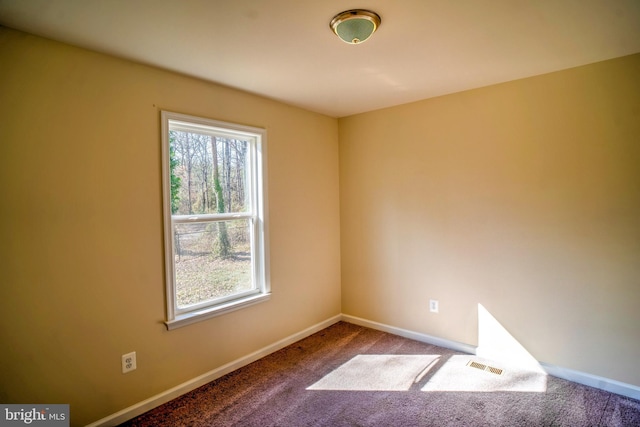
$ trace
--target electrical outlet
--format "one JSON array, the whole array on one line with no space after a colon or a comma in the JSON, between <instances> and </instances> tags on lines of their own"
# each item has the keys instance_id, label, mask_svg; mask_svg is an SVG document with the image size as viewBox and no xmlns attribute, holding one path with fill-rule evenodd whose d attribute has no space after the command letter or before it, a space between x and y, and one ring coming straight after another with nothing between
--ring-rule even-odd
<instances>
[{"instance_id":1,"label":"electrical outlet","mask_svg":"<svg viewBox=\"0 0 640 427\"><path fill-rule=\"evenodd\" d=\"M122 373L127 373L136 369L137 368L136 357L136 353L135 351L130 353L122 355Z\"/></svg>"},{"instance_id":2,"label":"electrical outlet","mask_svg":"<svg viewBox=\"0 0 640 427\"><path fill-rule=\"evenodd\" d=\"M439 311L439 304L438 300L430 300L429 305L430 312L434 313L438 313Z\"/></svg>"}]
</instances>

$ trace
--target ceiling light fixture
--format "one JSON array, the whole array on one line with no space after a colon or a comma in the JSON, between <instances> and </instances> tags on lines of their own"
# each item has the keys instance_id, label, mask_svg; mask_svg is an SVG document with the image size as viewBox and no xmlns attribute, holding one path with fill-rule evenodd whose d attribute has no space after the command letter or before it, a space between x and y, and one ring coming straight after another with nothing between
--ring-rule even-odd
<instances>
[{"instance_id":1,"label":"ceiling light fixture","mask_svg":"<svg viewBox=\"0 0 640 427\"><path fill-rule=\"evenodd\" d=\"M381 19L379 15L369 10L357 9L342 12L335 16L330 23L330 27L337 36L346 43L353 44L358 44L364 42L374 33L381 23Z\"/></svg>"}]
</instances>

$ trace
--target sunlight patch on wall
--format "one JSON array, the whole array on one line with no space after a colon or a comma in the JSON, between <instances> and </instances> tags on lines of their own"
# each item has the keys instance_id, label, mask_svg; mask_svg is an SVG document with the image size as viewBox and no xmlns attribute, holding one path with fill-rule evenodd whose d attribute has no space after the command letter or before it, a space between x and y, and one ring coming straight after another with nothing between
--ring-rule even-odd
<instances>
[{"instance_id":1,"label":"sunlight patch on wall","mask_svg":"<svg viewBox=\"0 0 640 427\"><path fill-rule=\"evenodd\" d=\"M358 355L324 377L319 381L306 389L309 390L333 390L356 391L408 391L415 383L419 382L439 359L441 355Z\"/></svg>"},{"instance_id":2,"label":"sunlight patch on wall","mask_svg":"<svg viewBox=\"0 0 640 427\"><path fill-rule=\"evenodd\" d=\"M482 304L478 304L478 346L476 350L476 355L511 365L515 365L520 369L524 369L535 372L546 373L540 365L538 361L501 325Z\"/></svg>"}]
</instances>

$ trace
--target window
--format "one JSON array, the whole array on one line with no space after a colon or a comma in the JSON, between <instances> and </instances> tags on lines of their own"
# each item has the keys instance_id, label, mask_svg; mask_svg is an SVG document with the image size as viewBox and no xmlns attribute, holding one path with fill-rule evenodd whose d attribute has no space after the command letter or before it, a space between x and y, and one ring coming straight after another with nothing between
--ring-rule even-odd
<instances>
[{"instance_id":1,"label":"window","mask_svg":"<svg viewBox=\"0 0 640 427\"><path fill-rule=\"evenodd\" d=\"M167 328L172 329L202 320L266 300L270 294L267 255L266 198L266 130L162 111L164 230L166 276Z\"/></svg>"}]
</instances>

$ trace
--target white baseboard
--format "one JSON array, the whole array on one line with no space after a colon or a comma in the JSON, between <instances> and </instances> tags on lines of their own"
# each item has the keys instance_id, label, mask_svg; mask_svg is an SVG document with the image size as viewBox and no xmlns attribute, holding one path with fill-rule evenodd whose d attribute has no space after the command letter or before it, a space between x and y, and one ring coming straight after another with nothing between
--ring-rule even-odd
<instances>
[{"instance_id":1,"label":"white baseboard","mask_svg":"<svg viewBox=\"0 0 640 427\"><path fill-rule=\"evenodd\" d=\"M85 427L109 427L116 426L216 379L309 336L340 321L343 321L438 346L469 354L476 354L476 347L466 344L400 328L348 315L342 314L326 320L245 356L206 373L159 394L92 423ZM544 363L539 363L549 375L635 399L640 400L640 387L618 381Z\"/></svg>"},{"instance_id":2,"label":"white baseboard","mask_svg":"<svg viewBox=\"0 0 640 427\"><path fill-rule=\"evenodd\" d=\"M586 373L541 362L539 362L542 368L550 375L577 383L635 399L640 401L640 387L630 384Z\"/></svg>"},{"instance_id":3,"label":"white baseboard","mask_svg":"<svg viewBox=\"0 0 640 427\"><path fill-rule=\"evenodd\" d=\"M342 320L342 315L338 315L333 317L287 337L277 342L208 372L152 397L92 423L85 427L109 427L116 426L199 387L251 363L291 344L307 337Z\"/></svg>"},{"instance_id":4,"label":"white baseboard","mask_svg":"<svg viewBox=\"0 0 640 427\"><path fill-rule=\"evenodd\" d=\"M538 362L543 369L550 375L580 384L600 389L605 391L640 400L640 387L630 384L586 373L541 362ZM432 336L387 325L348 315L342 314L343 321L382 331L434 345L470 354L476 354L476 347L474 346Z\"/></svg>"},{"instance_id":5,"label":"white baseboard","mask_svg":"<svg viewBox=\"0 0 640 427\"><path fill-rule=\"evenodd\" d=\"M348 315L343 314L342 319L343 321L385 332L422 342L462 352L474 355L477 347L470 345L425 334L404 329L380 323Z\"/></svg>"}]
</instances>

